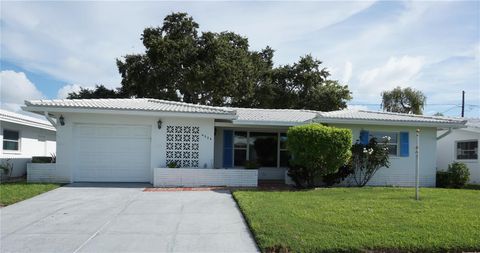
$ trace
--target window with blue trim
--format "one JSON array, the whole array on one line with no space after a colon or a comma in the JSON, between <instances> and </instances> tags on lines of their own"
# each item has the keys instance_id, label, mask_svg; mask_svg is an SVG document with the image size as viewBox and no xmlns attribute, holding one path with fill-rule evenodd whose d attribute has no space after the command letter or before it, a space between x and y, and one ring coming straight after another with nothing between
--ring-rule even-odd
<instances>
[{"instance_id":1,"label":"window with blue trim","mask_svg":"<svg viewBox=\"0 0 480 253\"><path fill-rule=\"evenodd\" d=\"M399 146L399 142L398 133L396 132L388 132L376 131L372 131L371 133L370 131L370 136L369 140L375 137L377 140L377 142L383 142L385 137L389 137L388 145L389 153L390 155L394 156L398 156Z\"/></svg>"},{"instance_id":2,"label":"window with blue trim","mask_svg":"<svg viewBox=\"0 0 480 253\"><path fill-rule=\"evenodd\" d=\"M245 166L247 160L256 162L261 167L287 167L290 156L286 145L287 137L286 133L270 132L235 131L233 140L234 158L233 157L235 167L241 167Z\"/></svg>"},{"instance_id":3,"label":"window with blue trim","mask_svg":"<svg viewBox=\"0 0 480 253\"><path fill-rule=\"evenodd\" d=\"M245 165L247 158L247 132L239 131L235 131L234 134L234 166L245 166Z\"/></svg>"}]
</instances>

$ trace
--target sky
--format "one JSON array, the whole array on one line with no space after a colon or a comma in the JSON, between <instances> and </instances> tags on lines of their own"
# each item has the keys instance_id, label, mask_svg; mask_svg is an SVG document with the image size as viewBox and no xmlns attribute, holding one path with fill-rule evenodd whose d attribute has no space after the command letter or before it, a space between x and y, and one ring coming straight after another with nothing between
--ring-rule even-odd
<instances>
[{"instance_id":1,"label":"sky","mask_svg":"<svg viewBox=\"0 0 480 253\"><path fill-rule=\"evenodd\" d=\"M116 66L116 59L128 54L145 52L140 38L143 28L161 26L164 17L172 12L188 12L200 26L200 31L232 31L247 37L252 50L259 50L270 45L275 51L274 62L277 66L296 62L302 56L309 54L322 61L324 66L332 73L331 78L349 86L353 97L349 104L350 109L380 110L381 92L398 86L418 89L426 95L427 103L424 114L429 115L440 112L448 116L460 116L461 92L466 91L465 116L480 118L480 1L304 1L300 2L270 1L259 2L247 1L235 2L200 1L188 2L94 2L15 2L1 1L0 20L1 29L0 46L0 82L1 108L18 111L24 100L65 98L69 92L76 91L81 87L93 87L99 83L111 88L120 86L121 79Z\"/></svg>"}]
</instances>

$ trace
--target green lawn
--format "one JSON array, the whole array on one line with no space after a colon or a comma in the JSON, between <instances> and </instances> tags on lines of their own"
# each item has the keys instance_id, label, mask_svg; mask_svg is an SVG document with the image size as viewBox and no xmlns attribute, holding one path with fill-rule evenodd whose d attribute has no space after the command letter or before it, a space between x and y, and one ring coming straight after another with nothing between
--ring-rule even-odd
<instances>
[{"instance_id":1,"label":"green lawn","mask_svg":"<svg viewBox=\"0 0 480 253\"><path fill-rule=\"evenodd\" d=\"M12 204L32 197L59 187L61 184L47 184L19 182L12 183L0 183L0 206L4 206Z\"/></svg>"},{"instance_id":2,"label":"green lawn","mask_svg":"<svg viewBox=\"0 0 480 253\"><path fill-rule=\"evenodd\" d=\"M268 191L237 191L233 193L253 233L260 248L265 252L280 252L279 249L286 249L290 252L355 252L369 250L393 252L411 251L415 252L480 251L480 190L439 189L421 189L421 201L414 201L414 188L387 188L367 187L365 188L332 188L303 191L282 192Z\"/></svg>"}]
</instances>

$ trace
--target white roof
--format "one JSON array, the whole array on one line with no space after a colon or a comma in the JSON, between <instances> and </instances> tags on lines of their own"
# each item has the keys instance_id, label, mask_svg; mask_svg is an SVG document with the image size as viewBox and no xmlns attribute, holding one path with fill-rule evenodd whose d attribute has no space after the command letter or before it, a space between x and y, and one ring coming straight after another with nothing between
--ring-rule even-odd
<instances>
[{"instance_id":1,"label":"white roof","mask_svg":"<svg viewBox=\"0 0 480 253\"><path fill-rule=\"evenodd\" d=\"M340 111L323 112L319 112L319 116L314 121L327 123L332 121L338 123L343 123L365 122L367 121L376 124L375 122L386 124L421 126L428 126L430 125L438 127L443 126L454 126L461 127L467 122L462 119L449 118L445 117L429 116L409 114L362 110L338 110Z\"/></svg>"},{"instance_id":2,"label":"white roof","mask_svg":"<svg viewBox=\"0 0 480 253\"><path fill-rule=\"evenodd\" d=\"M61 108L84 109L122 110L137 111L162 112L187 113L198 113L224 115L234 115L234 110L225 108L201 105L163 100L143 98L137 99L134 98L130 99L77 99L69 100L71 99L51 100L37 100L25 101L26 106L27 104L26 110L33 111L50 110L47 108Z\"/></svg>"},{"instance_id":3,"label":"white roof","mask_svg":"<svg viewBox=\"0 0 480 253\"><path fill-rule=\"evenodd\" d=\"M283 109L263 109L241 108L232 108L236 110L237 119L233 121L238 124L245 124L264 123L266 122L289 125L301 123L308 122L312 120L317 116L317 112L313 111L305 110Z\"/></svg>"},{"instance_id":4,"label":"white roof","mask_svg":"<svg viewBox=\"0 0 480 253\"><path fill-rule=\"evenodd\" d=\"M480 118L467 118L466 128L463 128L459 130L470 132L479 133L480 133Z\"/></svg>"},{"instance_id":5,"label":"white roof","mask_svg":"<svg viewBox=\"0 0 480 253\"><path fill-rule=\"evenodd\" d=\"M54 131L56 130L51 124L49 121L17 113L0 109L0 121L2 121L14 123L33 127L45 129Z\"/></svg>"},{"instance_id":6,"label":"white roof","mask_svg":"<svg viewBox=\"0 0 480 253\"><path fill-rule=\"evenodd\" d=\"M309 110L234 108L208 106L154 99L143 98L141 99L89 99L69 100L65 99L61 100L41 100L25 101L26 106L25 110L37 112L47 111L52 112L56 110L58 112L68 111L70 109L78 109L82 111L108 110L131 111L146 111L154 113L162 112L198 114L207 114L210 118L213 114L215 118L232 120L233 124L267 125L286 126L296 125L310 122L329 123L362 124L389 125L420 126L439 127L463 127L467 121L462 119L395 113L367 111L363 110L344 110L328 112L322 112Z\"/></svg>"},{"instance_id":7,"label":"white roof","mask_svg":"<svg viewBox=\"0 0 480 253\"><path fill-rule=\"evenodd\" d=\"M468 118L467 121L466 125L467 127L478 128L480 129L480 118Z\"/></svg>"}]
</instances>

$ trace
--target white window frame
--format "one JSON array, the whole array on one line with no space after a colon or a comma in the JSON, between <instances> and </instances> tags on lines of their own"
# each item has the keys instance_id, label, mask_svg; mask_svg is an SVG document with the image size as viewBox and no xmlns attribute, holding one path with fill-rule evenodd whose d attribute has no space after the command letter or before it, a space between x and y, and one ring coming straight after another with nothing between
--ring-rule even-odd
<instances>
[{"instance_id":1,"label":"white window frame","mask_svg":"<svg viewBox=\"0 0 480 253\"><path fill-rule=\"evenodd\" d=\"M454 146L454 148L455 160L460 161L477 161L479 158L478 149L478 145L479 141L476 139L471 139L469 140L459 140L455 141ZM475 159L459 159L458 156L458 143L464 143L466 142L477 142L477 158Z\"/></svg>"},{"instance_id":2,"label":"white window frame","mask_svg":"<svg viewBox=\"0 0 480 253\"><path fill-rule=\"evenodd\" d=\"M2 152L8 154L17 154L21 153L21 148L22 150L21 143L21 139L22 139L20 130L11 129L7 128L2 128ZM18 143L18 149L16 150L7 150L3 149L3 144L5 141L16 142ZM5 130L14 132L18 132L18 140L6 139L4 133Z\"/></svg>"},{"instance_id":3,"label":"white window frame","mask_svg":"<svg viewBox=\"0 0 480 253\"><path fill-rule=\"evenodd\" d=\"M280 160L281 152L284 151L288 151L288 148L283 148L282 150L281 145L281 134L285 133L286 135L286 132L278 132L278 141L277 148L278 146L277 151L278 149L277 156L277 168L278 168L282 167L280 165Z\"/></svg>"},{"instance_id":4,"label":"white window frame","mask_svg":"<svg viewBox=\"0 0 480 253\"><path fill-rule=\"evenodd\" d=\"M380 133L391 134L395 134L396 136L396 143L390 143L389 141L388 145L395 145L396 147L396 154L390 154L389 152L389 156L394 157L399 157L400 147L400 132L392 131L384 131L381 130L377 131L369 131L369 139L367 140L371 141L370 140L373 135L372 133ZM376 141L380 142L383 140L378 140Z\"/></svg>"},{"instance_id":5,"label":"white window frame","mask_svg":"<svg viewBox=\"0 0 480 253\"><path fill-rule=\"evenodd\" d=\"M250 155L250 147L249 143L250 135L251 132L262 133L266 133L277 134L277 162L276 166L272 167L266 167L262 166L261 168L284 168L280 166L280 135L287 132L283 131L272 131L252 130L233 130L233 136L235 136L235 132L246 132L247 134L246 161L250 160L249 153ZM233 140L232 146L233 144L232 150L233 150L232 154L233 158L233 162L234 168L242 168L242 166L235 166L235 149L240 150L246 150L243 148L235 148L235 143ZM282 151L286 150L288 149L282 149Z\"/></svg>"},{"instance_id":6,"label":"white window frame","mask_svg":"<svg viewBox=\"0 0 480 253\"><path fill-rule=\"evenodd\" d=\"M235 165L235 150L245 150L246 152L246 159L248 162L249 158L249 145L248 141L249 137L249 131L239 131L233 130L233 140L232 145L233 145L232 149L233 151L232 153L233 165L235 168L239 168L242 166L239 166ZM246 137L247 141L246 146L245 148L236 148L235 145L235 136L236 132L246 132Z\"/></svg>"}]
</instances>

